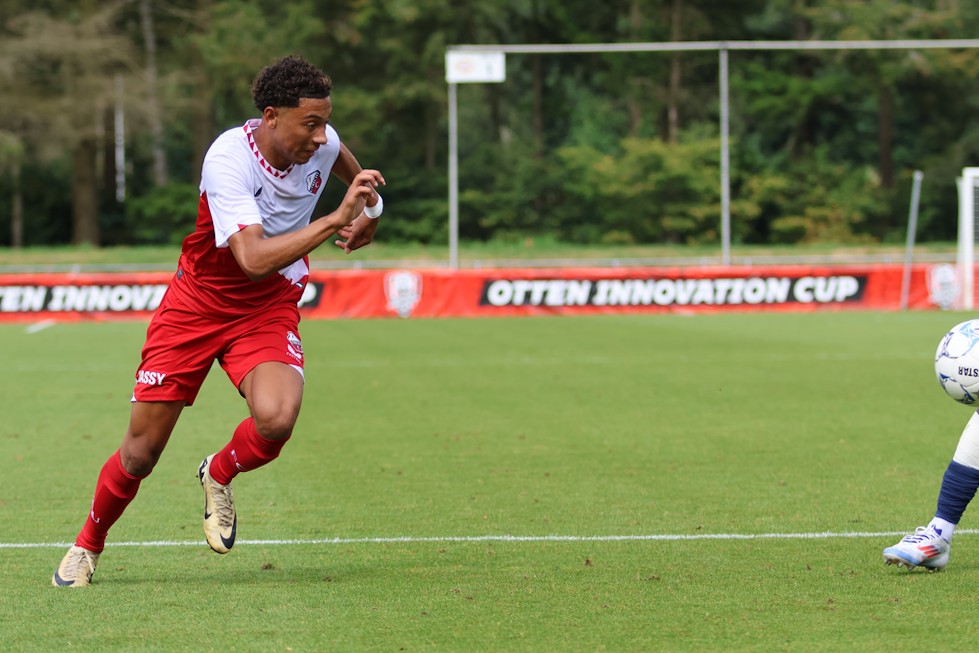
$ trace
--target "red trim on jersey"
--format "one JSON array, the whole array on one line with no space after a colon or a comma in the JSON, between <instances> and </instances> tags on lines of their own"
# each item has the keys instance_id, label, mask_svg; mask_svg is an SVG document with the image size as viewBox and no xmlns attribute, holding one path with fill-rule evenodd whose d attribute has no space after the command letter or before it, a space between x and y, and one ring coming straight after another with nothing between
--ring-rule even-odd
<instances>
[{"instance_id":1,"label":"red trim on jersey","mask_svg":"<svg viewBox=\"0 0 979 653\"><path fill-rule=\"evenodd\" d=\"M249 120L244 124L243 128L247 137L248 145L261 166L270 174L276 178L280 178L284 179L293 170L295 163L291 164L285 171L281 171L272 167L264 158L261 154L254 140L253 132L262 121L256 120Z\"/></svg>"},{"instance_id":2,"label":"red trim on jersey","mask_svg":"<svg viewBox=\"0 0 979 653\"><path fill-rule=\"evenodd\" d=\"M215 243L214 226L205 190L200 196L196 230L184 239L179 264L183 274L191 277L184 286L191 300L205 311L209 309L241 314L248 314L260 307L279 301L296 302L300 299L306 279L302 280L301 285L294 285L281 274L275 273L256 281L251 280L241 268L229 247L218 248Z\"/></svg>"}]
</instances>

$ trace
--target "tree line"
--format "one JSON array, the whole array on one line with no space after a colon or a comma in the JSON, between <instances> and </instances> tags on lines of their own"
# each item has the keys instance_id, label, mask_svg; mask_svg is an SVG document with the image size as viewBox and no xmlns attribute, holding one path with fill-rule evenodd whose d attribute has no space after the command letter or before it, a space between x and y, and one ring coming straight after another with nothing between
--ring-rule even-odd
<instances>
[{"instance_id":1,"label":"tree line","mask_svg":"<svg viewBox=\"0 0 979 653\"><path fill-rule=\"evenodd\" d=\"M251 106L250 85L259 68L288 53L306 57L334 78L334 126L365 167L379 167L387 178L385 239L443 243L447 237L447 89L444 65L445 47L457 44L598 43L761 40L969 39L979 18L979 4L957 0L518 0L17 0L0 1L0 246L176 243L194 226L201 159L215 135L259 113ZM717 243L721 213L718 69L716 52L508 55L505 83L459 86L460 236L474 241L539 236L581 243ZM913 171L924 171L918 239L949 240L956 236L956 178L964 166L979 164L979 125L970 118L979 101L979 50L961 49L730 52L731 225L734 243L884 242L904 239ZM323 199L323 213L339 200L343 189L334 181Z\"/></svg>"}]
</instances>

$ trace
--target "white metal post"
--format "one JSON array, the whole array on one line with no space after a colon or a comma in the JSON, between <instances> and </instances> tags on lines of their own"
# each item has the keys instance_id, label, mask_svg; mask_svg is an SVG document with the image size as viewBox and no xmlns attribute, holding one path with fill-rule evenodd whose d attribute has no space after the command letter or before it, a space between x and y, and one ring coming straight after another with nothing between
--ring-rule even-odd
<instances>
[{"instance_id":1,"label":"white metal post","mask_svg":"<svg viewBox=\"0 0 979 653\"><path fill-rule=\"evenodd\" d=\"M911 269L916 233L921 184L923 177L923 172L916 170L913 174L912 196L909 211L909 221L907 231L905 257L900 298L900 310L907 310L909 303L909 296Z\"/></svg>"},{"instance_id":2,"label":"white metal post","mask_svg":"<svg viewBox=\"0 0 979 653\"><path fill-rule=\"evenodd\" d=\"M731 264L731 244L730 187L729 152L729 107L728 84L728 48L722 47L719 51L720 118L720 127L721 149L720 155L721 193L721 230L722 252L722 265L727 266Z\"/></svg>"},{"instance_id":3,"label":"white metal post","mask_svg":"<svg viewBox=\"0 0 979 653\"><path fill-rule=\"evenodd\" d=\"M449 112L449 267L454 270L458 268L458 223L459 219L458 194L458 128L457 105L457 83L448 83Z\"/></svg>"},{"instance_id":4,"label":"white metal post","mask_svg":"<svg viewBox=\"0 0 979 653\"><path fill-rule=\"evenodd\" d=\"M959 223L957 264L962 292L961 309L971 311L974 307L974 272L975 258L974 254L975 242L975 189L979 168L964 168L961 177L957 179L959 199Z\"/></svg>"}]
</instances>

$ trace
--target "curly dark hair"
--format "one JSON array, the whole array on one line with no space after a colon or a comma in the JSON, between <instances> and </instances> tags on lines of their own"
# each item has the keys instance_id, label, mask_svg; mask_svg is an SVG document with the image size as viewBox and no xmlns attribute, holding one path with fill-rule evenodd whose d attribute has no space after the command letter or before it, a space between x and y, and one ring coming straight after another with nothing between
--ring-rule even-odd
<instances>
[{"instance_id":1,"label":"curly dark hair","mask_svg":"<svg viewBox=\"0 0 979 653\"><path fill-rule=\"evenodd\" d=\"M313 98L320 99L329 97L333 82L328 76L303 58L295 56L287 56L264 68L259 72L252 86L252 95L255 106L261 112L267 107L298 107L300 98Z\"/></svg>"}]
</instances>

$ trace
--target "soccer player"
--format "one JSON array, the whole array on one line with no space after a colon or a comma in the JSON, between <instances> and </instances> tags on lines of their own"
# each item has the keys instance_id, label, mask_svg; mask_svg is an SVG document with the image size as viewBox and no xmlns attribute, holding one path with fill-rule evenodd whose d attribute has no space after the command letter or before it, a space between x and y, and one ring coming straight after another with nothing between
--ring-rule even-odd
<instances>
[{"instance_id":1,"label":"soccer player","mask_svg":"<svg viewBox=\"0 0 979 653\"><path fill-rule=\"evenodd\" d=\"M943 569L949 561L951 542L956 526L979 488L979 412L972 415L961 435L955 452L944 474L940 487L935 516L926 526L921 526L893 546L884 549L883 554L886 564L895 564L911 569L918 566L931 570Z\"/></svg>"},{"instance_id":2,"label":"soccer player","mask_svg":"<svg viewBox=\"0 0 979 653\"><path fill-rule=\"evenodd\" d=\"M202 460L197 474L205 495L204 535L212 550L226 554L235 543L237 520L230 481L240 473L254 470L276 459L294 430L303 394L304 361L297 306L309 277L308 254L330 238L347 253L372 242L383 205L376 188L386 182L377 170L363 170L329 123L332 112L331 79L306 60L290 55L261 70L252 87L253 100L261 116L220 135L209 148L203 163L196 230L184 240L177 270L149 325L134 388L129 426L119 449L109 457L98 476L91 509L82 529L52 578L54 586L81 587L89 585L109 530L136 495L140 483L154 468L184 407L192 405L213 361L217 360L248 405L249 417L238 425L226 446ZM309 220L330 173L349 185L337 210L314 221Z\"/></svg>"}]
</instances>

